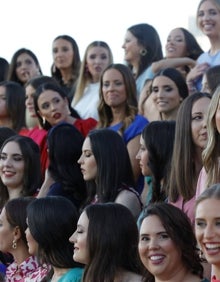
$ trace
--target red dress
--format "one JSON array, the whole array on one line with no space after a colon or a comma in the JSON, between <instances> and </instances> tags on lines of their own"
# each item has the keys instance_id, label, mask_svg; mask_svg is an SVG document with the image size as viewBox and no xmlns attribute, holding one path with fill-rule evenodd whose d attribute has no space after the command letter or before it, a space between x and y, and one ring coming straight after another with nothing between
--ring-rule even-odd
<instances>
[{"instance_id":1,"label":"red dress","mask_svg":"<svg viewBox=\"0 0 220 282\"><path fill-rule=\"evenodd\" d=\"M81 133L85 138L88 135L89 131L95 128L97 124L97 121L96 120L92 118L87 118L89 119L76 119L76 120L73 125L74 125Z\"/></svg>"}]
</instances>

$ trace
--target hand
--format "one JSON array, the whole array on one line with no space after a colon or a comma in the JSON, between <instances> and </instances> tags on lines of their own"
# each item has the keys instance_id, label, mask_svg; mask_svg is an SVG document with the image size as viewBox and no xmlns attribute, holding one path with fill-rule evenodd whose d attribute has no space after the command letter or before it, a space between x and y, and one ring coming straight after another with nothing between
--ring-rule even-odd
<instances>
[{"instance_id":1,"label":"hand","mask_svg":"<svg viewBox=\"0 0 220 282\"><path fill-rule=\"evenodd\" d=\"M206 63L201 63L203 64L198 64L193 68L192 68L188 74L186 79L188 82L193 81L200 77L207 71L210 66L210 65Z\"/></svg>"}]
</instances>

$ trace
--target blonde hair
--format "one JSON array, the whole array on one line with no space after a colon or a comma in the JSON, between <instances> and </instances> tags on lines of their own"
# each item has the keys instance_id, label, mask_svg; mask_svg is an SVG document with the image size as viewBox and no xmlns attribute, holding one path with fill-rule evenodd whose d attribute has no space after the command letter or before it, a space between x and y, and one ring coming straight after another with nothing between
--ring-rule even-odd
<instances>
[{"instance_id":1,"label":"blonde hair","mask_svg":"<svg viewBox=\"0 0 220 282\"><path fill-rule=\"evenodd\" d=\"M207 145L202 154L204 166L207 173L207 184L206 182L207 187L214 184L215 183L220 182L220 171L219 167L220 167L219 163L220 151L219 152L220 146L220 133L217 131L215 119L216 113L219 105L220 95L220 86L218 86L212 97L209 107L208 111L207 126L208 137L208 141Z\"/></svg>"},{"instance_id":2,"label":"blonde hair","mask_svg":"<svg viewBox=\"0 0 220 282\"><path fill-rule=\"evenodd\" d=\"M72 104L73 106L77 104L82 97L85 89L88 84L92 82L92 77L90 73L87 69L87 55L89 50L94 47L102 47L108 50L109 58L109 64L113 63L113 57L112 52L108 44L102 41L94 41L87 46L81 65L79 75L79 77L77 81L76 91L75 92Z\"/></svg>"}]
</instances>

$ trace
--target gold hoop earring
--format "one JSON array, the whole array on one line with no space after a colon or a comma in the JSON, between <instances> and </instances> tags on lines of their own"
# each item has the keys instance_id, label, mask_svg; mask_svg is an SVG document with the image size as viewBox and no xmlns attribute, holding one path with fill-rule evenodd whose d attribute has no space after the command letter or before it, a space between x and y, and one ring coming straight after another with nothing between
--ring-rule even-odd
<instances>
[{"instance_id":1,"label":"gold hoop earring","mask_svg":"<svg viewBox=\"0 0 220 282\"><path fill-rule=\"evenodd\" d=\"M12 248L15 249L17 248L17 243L15 239L14 239L12 243Z\"/></svg>"},{"instance_id":2,"label":"gold hoop earring","mask_svg":"<svg viewBox=\"0 0 220 282\"><path fill-rule=\"evenodd\" d=\"M141 50L140 53L141 56L145 56L147 53L147 48L146 50L145 48Z\"/></svg>"},{"instance_id":3,"label":"gold hoop earring","mask_svg":"<svg viewBox=\"0 0 220 282\"><path fill-rule=\"evenodd\" d=\"M44 126L46 122L46 121L45 117L42 117L42 122Z\"/></svg>"}]
</instances>

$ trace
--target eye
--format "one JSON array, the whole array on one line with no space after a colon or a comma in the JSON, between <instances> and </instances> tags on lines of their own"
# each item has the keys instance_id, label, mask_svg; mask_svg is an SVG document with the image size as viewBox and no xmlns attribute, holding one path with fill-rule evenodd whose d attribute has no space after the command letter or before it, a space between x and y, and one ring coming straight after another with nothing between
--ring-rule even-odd
<instances>
[{"instance_id":1,"label":"eye","mask_svg":"<svg viewBox=\"0 0 220 282\"><path fill-rule=\"evenodd\" d=\"M169 86L165 86L164 88L166 92L170 92L174 89L173 88Z\"/></svg>"},{"instance_id":2,"label":"eye","mask_svg":"<svg viewBox=\"0 0 220 282\"><path fill-rule=\"evenodd\" d=\"M150 240L149 236L143 235L145 236L141 236L140 241L146 241L146 242Z\"/></svg>"},{"instance_id":3,"label":"eye","mask_svg":"<svg viewBox=\"0 0 220 282\"><path fill-rule=\"evenodd\" d=\"M7 157L5 154L0 154L0 160L4 160L8 158Z\"/></svg>"},{"instance_id":4,"label":"eye","mask_svg":"<svg viewBox=\"0 0 220 282\"><path fill-rule=\"evenodd\" d=\"M45 110L49 108L49 103L45 103L41 105L41 109Z\"/></svg>"},{"instance_id":5,"label":"eye","mask_svg":"<svg viewBox=\"0 0 220 282\"><path fill-rule=\"evenodd\" d=\"M205 221L201 220L196 220L195 225L196 227L200 228L204 228L206 225Z\"/></svg>"}]
</instances>

